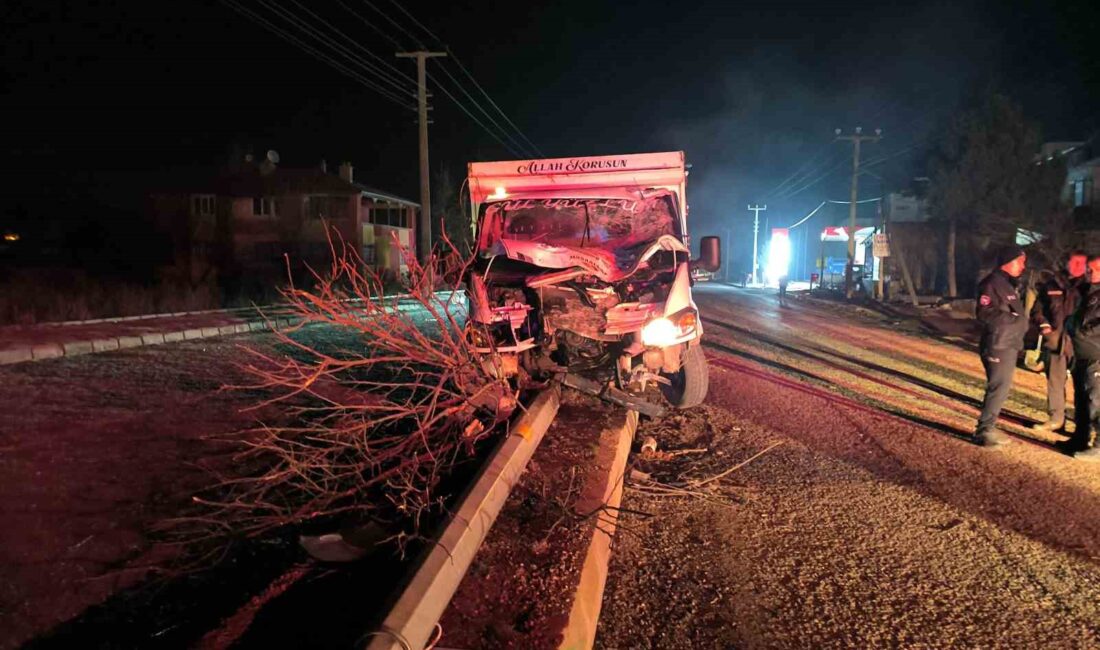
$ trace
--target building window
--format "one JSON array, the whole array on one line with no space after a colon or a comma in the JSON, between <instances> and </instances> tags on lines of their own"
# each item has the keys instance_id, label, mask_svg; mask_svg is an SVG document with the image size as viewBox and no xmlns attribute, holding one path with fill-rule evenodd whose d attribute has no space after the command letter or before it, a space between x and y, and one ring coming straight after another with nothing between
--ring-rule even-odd
<instances>
[{"instance_id":1,"label":"building window","mask_svg":"<svg viewBox=\"0 0 1100 650\"><path fill-rule=\"evenodd\" d=\"M273 197L253 197L253 214L256 216L275 216L275 202Z\"/></svg>"},{"instance_id":2,"label":"building window","mask_svg":"<svg viewBox=\"0 0 1100 650\"><path fill-rule=\"evenodd\" d=\"M1092 202L1092 184L1091 179L1075 180L1074 183L1073 191L1074 197L1074 206L1078 207L1089 206Z\"/></svg>"},{"instance_id":3,"label":"building window","mask_svg":"<svg viewBox=\"0 0 1100 650\"><path fill-rule=\"evenodd\" d=\"M394 227L406 228L410 228L409 209L402 206L395 207L376 204L370 211L369 216L370 223Z\"/></svg>"},{"instance_id":4,"label":"building window","mask_svg":"<svg viewBox=\"0 0 1100 650\"><path fill-rule=\"evenodd\" d=\"M362 246L362 259L365 264L373 266L376 262L376 250L374 244L370 244Z\"/></svg>"},{"instance_id":5,"label":"building window","mask_svg":"<svg viewBox=\"0 0 1100 650\"><path fill-rule=\"evenodd\" d=\"M191 212L193 216L198 216L207 217L215 215L215 195L191 195Z\"/></svg>"}]
</instances>

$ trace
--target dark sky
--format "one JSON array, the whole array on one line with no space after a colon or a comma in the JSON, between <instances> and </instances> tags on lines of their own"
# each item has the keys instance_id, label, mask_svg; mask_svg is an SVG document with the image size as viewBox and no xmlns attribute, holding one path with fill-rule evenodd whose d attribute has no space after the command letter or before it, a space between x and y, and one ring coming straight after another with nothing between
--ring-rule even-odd
<instances>
[{"instance_id":1,"label":"dark sky","mask_svg":"<svg viewBox=\"0 0 1100 650\"><path fill-rule=\"evenodd\" d=\"M1094 42L1100 35L1097 4L1060 2L916 3L909 7L811 2L631 2L563 0L551 3L415 0L401 5L452 49L521 130L549 157L683 148L693 166L689 194L696 235L731 226L736 241L744 241L748 201L768 202L771 225L786 225L825 199L846 199L848 147L832 142L834 128L884 128L883 141L866 147L865 161L888 156L864 177L861 198L899 187L914 173L921 146L968 93L994 86L1017 98L1049 139L1081 139L1100 127L1100 62ZM417 196L415 116L260 28L220 2L162 3L121 0L79 2L5 2L0 108L5 168L0 210L57 219L57 201L125 204L142 189L118 180L126 174L222 163L233 143L279 152L285 165L302 166L350 159L360 180L411 197ZM414 38L433 48L439 44L387 0L304 1L278 0L279 5L305 18L305 6L388 62L396 47L341 6L350 7L411 50ZM433 103L432 162L461 174L467 160L514 158L437 91ZM806 181L773 191L784 179L801 170ZM411 74L413 63L394 59L393 64ZM250 9L265 6L257 0L240 0ZM370 4L400 24L395 27Z\"/></svg>"}]
</instances>

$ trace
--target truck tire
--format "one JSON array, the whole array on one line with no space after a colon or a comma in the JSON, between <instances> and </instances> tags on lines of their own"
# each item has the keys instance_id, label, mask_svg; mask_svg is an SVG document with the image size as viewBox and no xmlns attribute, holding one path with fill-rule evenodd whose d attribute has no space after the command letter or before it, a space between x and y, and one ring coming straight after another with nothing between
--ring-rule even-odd
<instances>
[{"instance_id":1,"label":"truck tire","mask_svg":"<svg viewBox=\"0 0 1100 650\"><path fill-rule=\"evenodd\" d=\"M684 353L681 368L678 372L664 375L671 383L667 385L660 383L660 388L667 401L674 407L680 409L692 408L702 403L706 397L709 384L708 365L700 345L688 346Z\"/></svg>"}]
</instances>

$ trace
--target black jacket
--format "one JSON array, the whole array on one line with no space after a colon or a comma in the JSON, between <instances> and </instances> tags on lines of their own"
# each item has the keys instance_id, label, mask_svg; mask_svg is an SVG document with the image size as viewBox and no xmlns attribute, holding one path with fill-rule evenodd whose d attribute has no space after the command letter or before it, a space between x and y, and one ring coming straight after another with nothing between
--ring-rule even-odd
<instances>
[{"instance_id":1,"label":"black jacket","mask_svg":"<svg viewBox=\"0 0 1100 650\"><path fill-rule=\"evenodd\" d=\"M1080 307L1074 317L1069 320L1068 327L1072 337L1075 355L1077 359L1092 361L1100 360L1100 284L1086 284L1083 288L1083 296Z\"/></svg>"},{"instance_id":2,"label":"black jacket","mask_svg":"<svg viewBox=\"0 0 1100 650\"><path fill-rule=\"evenodd\" d=\"M1029 326L1029 319L1024 313L1023 303L1019 294L1017 280L998 268L979 283L976 310L976 317L982 327L982 333L980 345L981 350L1019 350L1023 348L1023 340Z\"/></svg>"},{"instance_id":3,"label":"black jacket","mask_svg":"<svg viewBox=\"0 0 1100 650\"><path fill-rule=\"evenodd\" d=\"M1085 282L1083 277L1071 278L1063 272L1058 272L1037 287L1037 298L1031 313L1031 320L1038 328L1048 324L1052 331L1046 338L1044 347L1054 352L1063 353L1068 356L1072 355L1072 343L1065 329L1066 320L1073 316L1080 302L1082 286Z\"/></svg>"}]
</instances>

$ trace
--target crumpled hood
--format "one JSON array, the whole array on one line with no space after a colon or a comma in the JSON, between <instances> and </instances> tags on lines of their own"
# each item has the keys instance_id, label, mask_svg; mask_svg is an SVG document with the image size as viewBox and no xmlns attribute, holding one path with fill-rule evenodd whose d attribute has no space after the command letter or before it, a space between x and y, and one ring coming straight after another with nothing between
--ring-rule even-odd
<instances>
[{"instance_id":1,"label":"crumpled hood","mask_svg":"<svg viewBox=\"0 0 1100 650\"><path fill-rule=\"evenodd\" d=\"M659 251L672 251L690 254L690 250L677 238L671 235L663 235L643 248L630 252L620 251L617 255L614 251L593 247L559 246L524 240L504 239L498 240L490 254L503 254L509 258L549 269L565 269L578 268L607 282L614 282L633 275L643 263Z\"/></svg>"}]
</instances>

